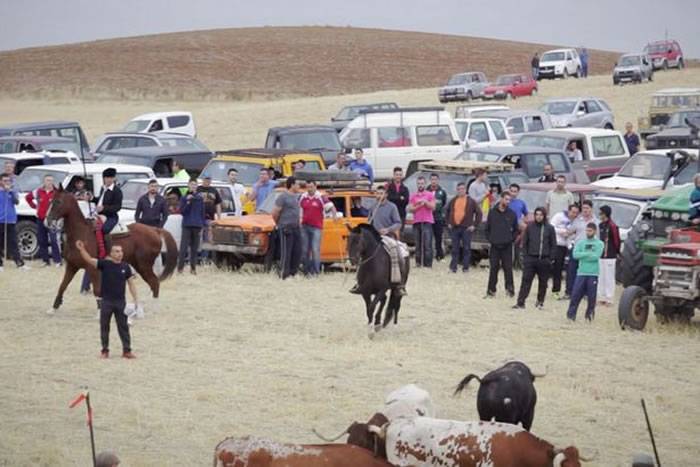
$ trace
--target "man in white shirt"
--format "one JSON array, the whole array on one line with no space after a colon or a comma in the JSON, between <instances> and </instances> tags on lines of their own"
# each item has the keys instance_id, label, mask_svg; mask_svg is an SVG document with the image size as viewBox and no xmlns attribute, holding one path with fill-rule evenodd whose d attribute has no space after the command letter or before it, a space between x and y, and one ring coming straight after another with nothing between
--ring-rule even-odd
<instances>
[{"instance_id":1,"label":"man in white shirt","mask_svg":"<svg viewBox=\"0 0 700 467\"><path fill-rule=\"evenodd\" d=\"M583 161L583 156L581 150L577 146L576 141L571 140L568 144L565 152L567 156L571 162L578 162Z\"/></svg>"},{"instance_id":2,"label":"man in white shirt","mask_svg":"<svg viewBox=\"0 0 700 467\"><path fill-rule=\"evenodd\" d=\"M570 297L575 279L576 279L578 266L578 260L573 258L573 246L578 242L586 239L586 228L589 223L599 224L599 220L593 215L593 206L591 200L584 200L581 209L581 214L571 223L570 231L573 236L573 241L570 250L569 262L567 267L566 290L566 298Z\"/></svg>"},{"instance_id":3,"label":"man in white shirt","mask_svg":"<svg viewBox=\"0 0 700 467\"><path fill-rule=\"evenodd\" d=\"M476 201L480 207L483 200L489 192L489 188L486 182L487 176L487 172L483 169L475 169L475 179L469 187L468 193L469 197Z\"/></svg>"},{"instance_id":4,"label":"man in white shirt","mask_svg":"<svg viewBox=\"0 0 700 467\"><path fill-rule=\"evenodd\" d=\"M245 188L242 184L237 182L238 171L234 168L230 168L227 175L230 183L232 187L235 212L234 216L243 216L243 200L246 196Z\"/></svg>"},{"instance_id":5,"label":"man in white shirt","mask_svg":"<svg viewBox=\"0 0 700 467\"><path fill-rule=\"evenodd\" d=\"M560 296L562 276L565 260L574 241L575 235L575 231L572 227L573 222L577 219L580 213L580 207L576 204L571 204L568 209L557 212L551 217L550 223L554 228L556 233L557 245L556 251L554 255L552 269L552 289L553 295L557 300L561 298Z\"/></svg>"}]
</instances>

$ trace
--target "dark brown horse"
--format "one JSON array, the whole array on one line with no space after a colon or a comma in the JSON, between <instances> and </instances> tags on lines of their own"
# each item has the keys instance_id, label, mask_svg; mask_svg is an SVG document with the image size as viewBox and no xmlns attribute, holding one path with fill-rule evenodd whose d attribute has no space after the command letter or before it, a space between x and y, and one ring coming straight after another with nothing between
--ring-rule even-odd
<instances>
[{"instance_id":1,"label":"dark brown horse","mask_svg":"<svg viewBox=\"0 0 700 467\"><path fill-rule=\"evenodd\" d=\"M101 289L98 270L84 262L75 245L77 240L82 240L91 256L98 257L98 247L92 222L86 219L73 195L59 187L47 213L45 223L50 227L55 227L62 222L66 238L64 253L66 264L64 276L53 304L53 312L57 311L63 301L63 294L77 272L81 269L86 269L89 275L95 296L99 298L101 294ZM125 261L129 263L148 284L151 289L154 298L158 298L160 281L167 279L174 272L178 255L177 246L171 234L165 230L135 223L128 226L128 233L112 236L112 244L122 246ZM159 278L153 271L153 265L162 248L162 241L166 246L164 269Z\"/></svg>"}]
</instances>

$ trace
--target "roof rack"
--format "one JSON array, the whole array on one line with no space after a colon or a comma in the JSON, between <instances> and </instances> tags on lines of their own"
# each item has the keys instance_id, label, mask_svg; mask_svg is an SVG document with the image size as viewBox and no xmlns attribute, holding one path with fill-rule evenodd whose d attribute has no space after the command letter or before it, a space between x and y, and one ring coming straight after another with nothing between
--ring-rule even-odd
<instances>
[{"instance_id":1,"label":"roof rack","mask_svg":"<svg viewBox=\"0 0 700 467\"><path fill-rule=\"evenodd\" d=\"M428 106L424 107L402 107L391 109L364 109L359 111L359 114L380 113L396 113L415 112L444 111L446 108L439 106Z\"/></svg>"},{"instance_id":2,"label":"roof rack","mask_svg":"<svg viewBox=\"0 0 700 467\"><path fill-rule=\"evenodd\" d=\"M257 148L252 148L250 149L235 149L215 151L215 156L242 156L254 158L262 158L279 157L292 154L297 154L301 155L305 154L316 155L322 154L318 151L314 151L297 149L279 149Z\"/></svg>"},{"instance_id":3,"label":"roof rack","mask_svg":"<svg viewBox=\"0 0 700 467\"><path fill-rule=\"evenodd\" d=\"M418 169L424 171L442 171L462 173L471 173L477 169L482 169L488 172L502 172L514 170L514 164L465 160L433 160L418 163Z\"/></svg>"},{"instance_id":4,"label":"roof rack","mask_svg":"<svg viewBox=\"0 0 700 467\"><path fill-rule=\"evenodd\" d=\"M301 181L314 182L320 188L344 188L367 189L371 188L371 184L369 180L357 173L353 172L323 171L307 170L297 170L294 174L295 178Z\"/></svg>"}]
</instances>

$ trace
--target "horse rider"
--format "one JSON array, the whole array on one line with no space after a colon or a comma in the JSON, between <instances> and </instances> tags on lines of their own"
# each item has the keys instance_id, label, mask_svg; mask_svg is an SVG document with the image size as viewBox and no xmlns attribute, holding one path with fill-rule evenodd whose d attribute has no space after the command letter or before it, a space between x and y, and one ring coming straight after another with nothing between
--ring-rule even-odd
<instances>
[{"instance_id":1,"label":"horse rider","mask_svg":"<svg viewBox=\"0 0 700 467\"><path fill-rule=\"evenodd\" d=\"M101 228L97 230L98 242L98 246L100 249L100 258L106 256L106 250L104 244L105 239L119 222L119 218L118 214L122 206L123 195L116 181L117 170L113 168L107 168L102 172L103 181L103 185L97 198L93 198L93 202L96 202L96 212L99 220L98 225L101 224Z\"/></svg>"},{"instance_id":2,"label":"horse rider","mask_svg":"<svg viewBox=\"0 0 700 467\"><path fill-rule=\"evenodd\" d=\"M393 270L393 265L399 265L399 271L403 273L404 267L404 255L400 252L401 247L399 237L402 224L396 205L387 199L387 193L384 185L379 185L376 190L377 203L370 214L368 221L383 237L391 240L384 245L390 244L388 250ZM405 286L402 282L402 274L391 274L391 283L395 287L399 296L406 296ZM349 292L355 294L362 294L357 283Z\"/></svg>"}]
</instances>

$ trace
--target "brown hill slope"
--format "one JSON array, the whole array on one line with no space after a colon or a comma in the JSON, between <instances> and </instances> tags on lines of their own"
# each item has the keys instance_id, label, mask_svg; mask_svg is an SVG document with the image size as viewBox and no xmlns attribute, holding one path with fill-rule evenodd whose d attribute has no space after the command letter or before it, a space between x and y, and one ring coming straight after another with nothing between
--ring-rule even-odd
<instances>
[{"instance_id":1,"label":"brown hill slope","mask_svg":"<svg viewBox=\"0 0 700 467\"><path fill-rule=\"evenodd\" d=\"M530 58L534 51L547 49L551 46L469 37L385 30L332 27L263 27L254 28L210 30L115 39L68 45L0 52L0 93L13 96L54 97L189 99L215 98L240 99L347 94L390 89L422 88L441 85L453 72L482 69L490 79L501 73L528 71ZM591 74L609 72L617 55L613 52L591 51Z\"/></svg>"}]
</instances>

